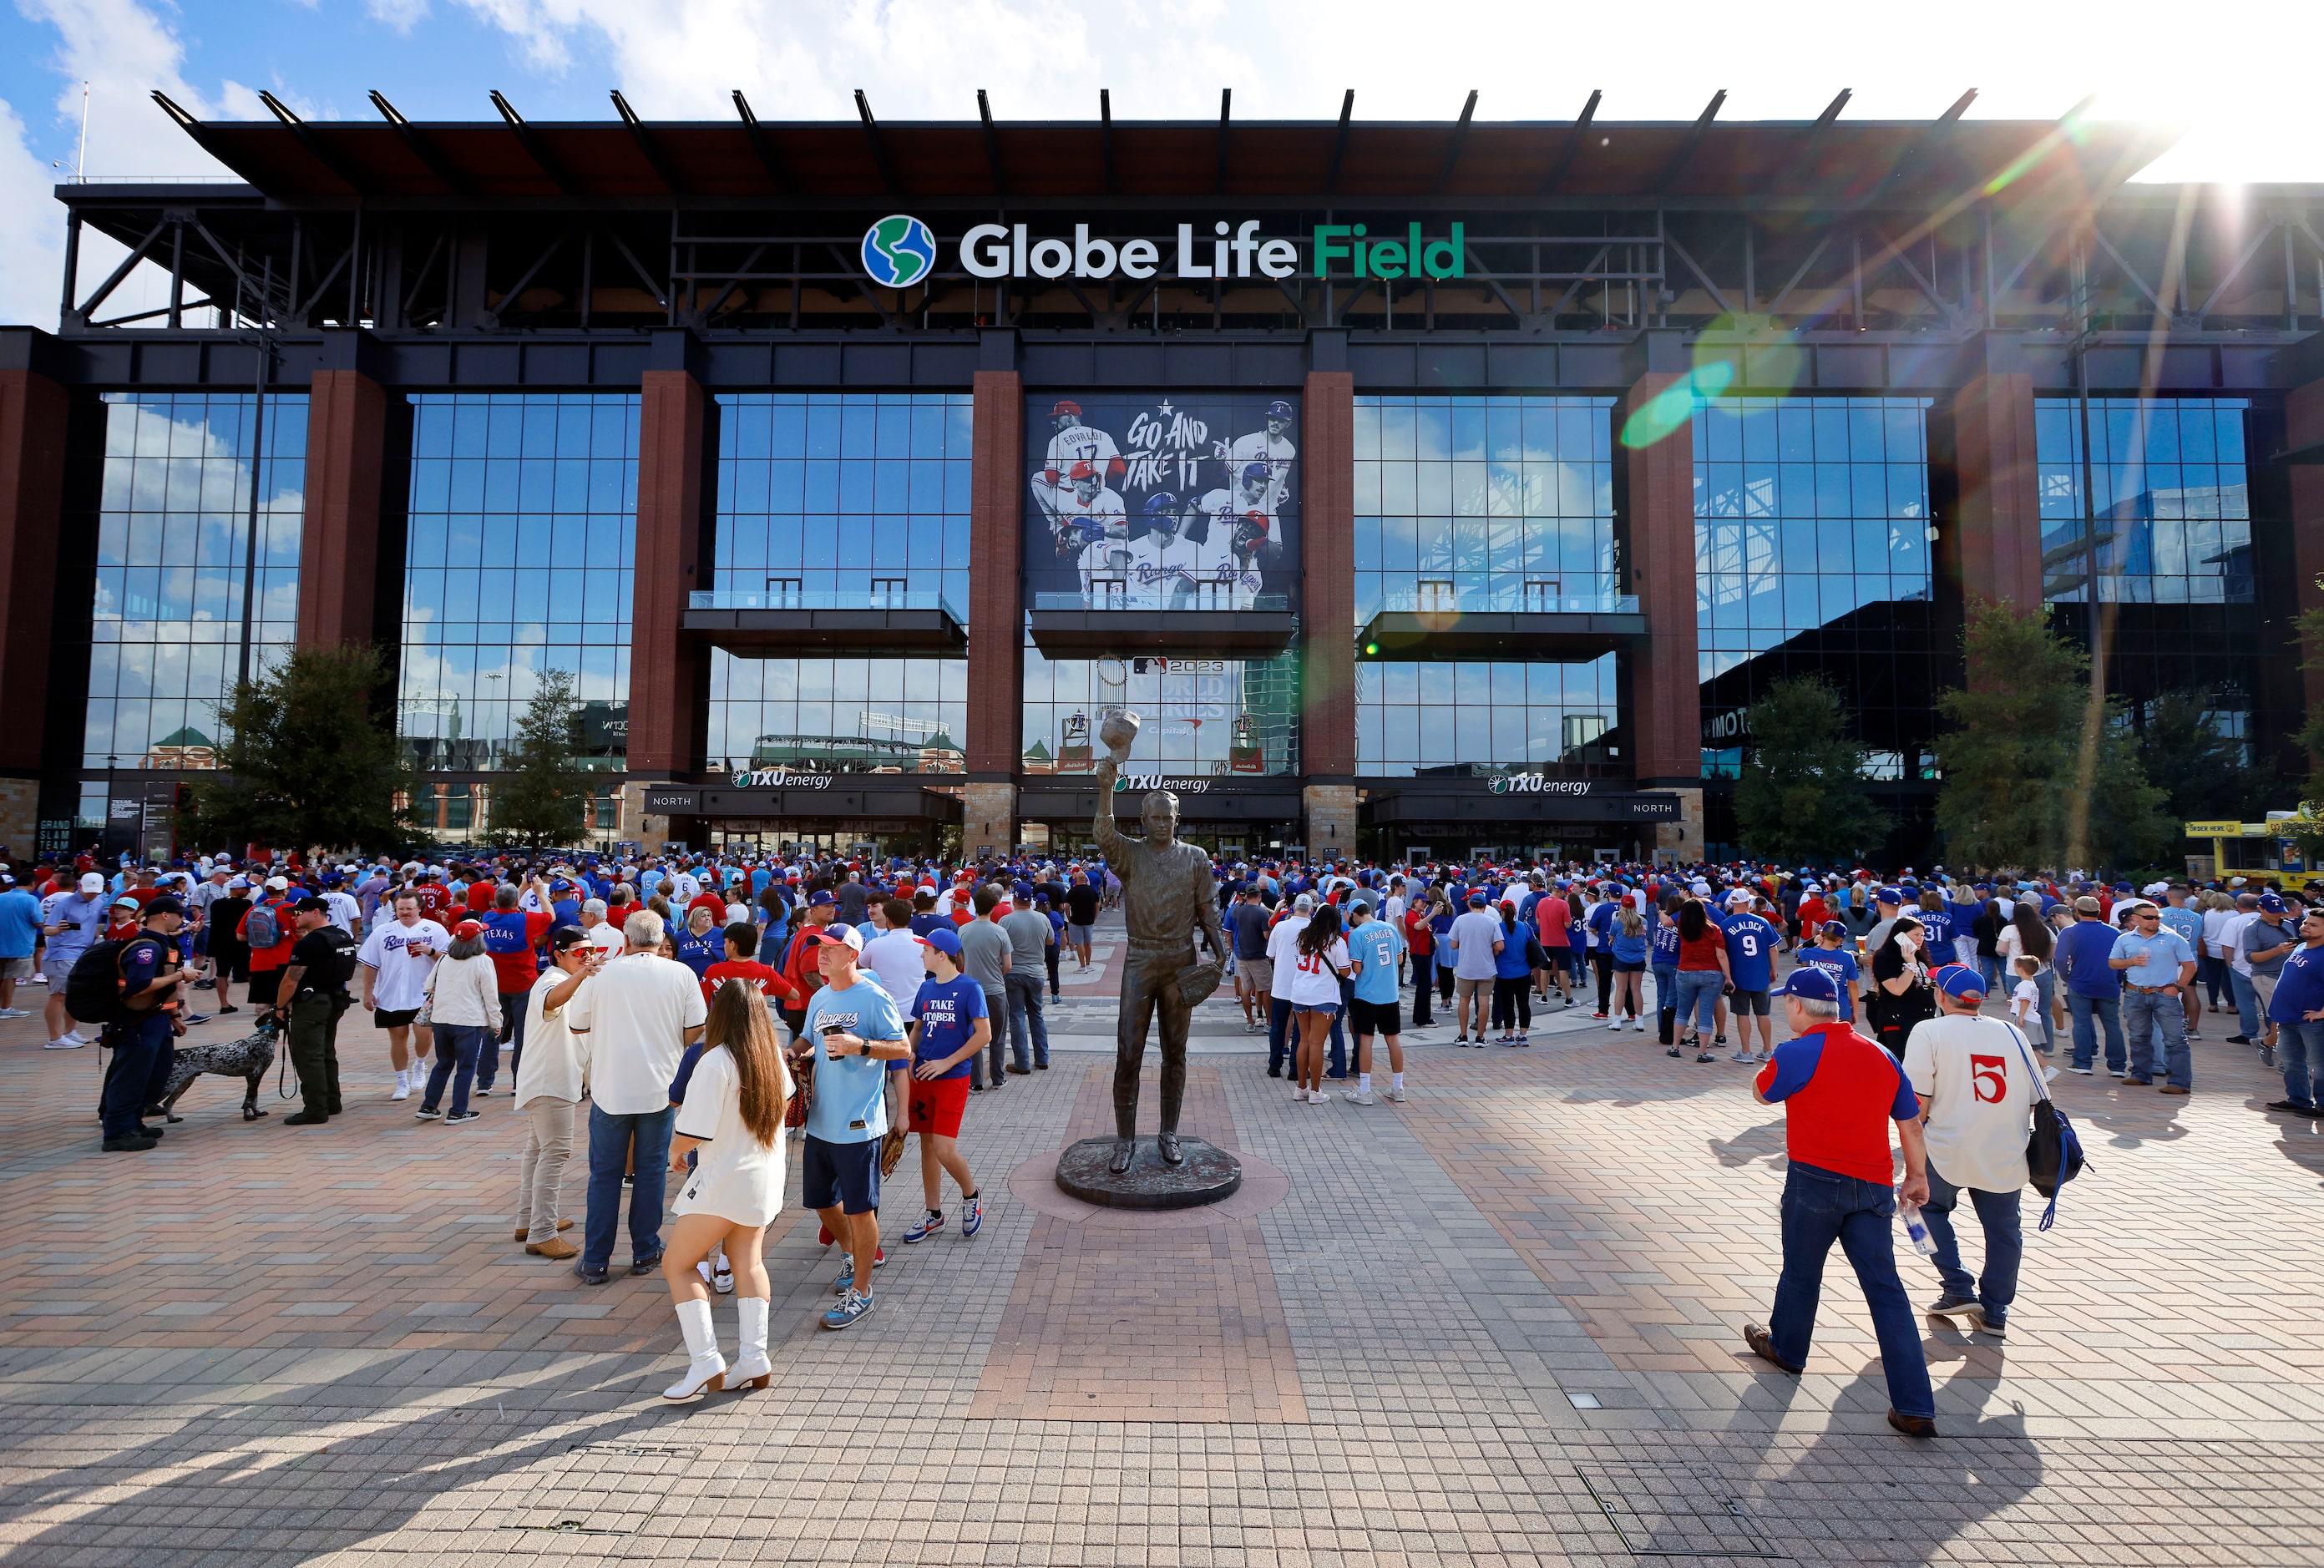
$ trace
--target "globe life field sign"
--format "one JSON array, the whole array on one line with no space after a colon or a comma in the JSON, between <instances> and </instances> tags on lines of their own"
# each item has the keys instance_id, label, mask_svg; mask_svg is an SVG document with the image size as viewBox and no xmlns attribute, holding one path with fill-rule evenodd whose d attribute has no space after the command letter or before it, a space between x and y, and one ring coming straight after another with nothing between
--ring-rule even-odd
<instances>
[{"instance_id":1,"label":"globe life field sign","mask_svg":"<svg viewBox=\"0 0 2324 1568\"><path fill-rule=\"evenodd\" d=\"M1071 235L1032 236L1028 224L986 223L967 228L957 245L961 269L977 279L1154 278L1165 262L1164 244L1143 236L1119 241L1093 236L1088 223L1074 223ZM1305 268L1314 278L1455 280L1465 276L1465 223L1451 223L1448 235L1426 235L1418 221L1375 235L1362 223L1316 226L1306 244ZM1290 278L1303 271L1302 242L1262 235L1259 219L1179 223L1169 257L1176 279ZM864 235L862 258L873 282L899 289L918 282L934 270L936 242L926 224L899 214L881 220Z\"/></svg>"}]
</instances>

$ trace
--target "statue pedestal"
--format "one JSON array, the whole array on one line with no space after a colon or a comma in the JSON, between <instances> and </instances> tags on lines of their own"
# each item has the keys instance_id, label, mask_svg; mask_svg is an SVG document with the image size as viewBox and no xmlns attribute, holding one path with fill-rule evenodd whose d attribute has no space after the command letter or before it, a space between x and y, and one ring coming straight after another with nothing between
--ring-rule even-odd
<instances>
[{"instance_id":1,"label":"statue pedestal","mask_svg":"<svg viewBox=\"0 0 2324 1568\"><path fill-rule=\"evenodd\" d=\"M1130 1171L1117 1176L1109 1168L1117 1139L1111 1136L1085 1139L1070 1146L1057 1158L1056 1185L1073 1197L1107 1208L1153 1212L1198 1207L1232 1195L1242 1185L1242 1168L1234 1156L1199 1138L1181 1138L1184 1162L1173 1167L1162 1162L1152 1137L1139 1136Z\"/></svg>"}]
</instances>

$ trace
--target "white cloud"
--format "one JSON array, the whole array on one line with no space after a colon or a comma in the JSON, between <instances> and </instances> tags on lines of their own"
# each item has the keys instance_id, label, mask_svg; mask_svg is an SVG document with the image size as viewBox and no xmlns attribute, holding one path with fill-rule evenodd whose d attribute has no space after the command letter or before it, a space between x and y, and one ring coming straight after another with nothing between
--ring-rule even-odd
<instances>
[{"instance_id":1,"label":"white cloud","mask_svg":"<svg viewBox=\"0 0 2324 1568\"><path fill-rule=\"evenodd\" d=\"M26 220L54 207L50 189L60 173L29 151L23 122L12 106L0 100L0 210L27 217L0 226L0 321L54 324L61 263L61 224Z\"/></svg>"},{"instance_id":2,"label":"white cloud","mask_svg":"<svg viewBox=\"0 0 2324 1568\"><path fill-rule=\"evenodd\" d=\"M400 35L408 36L420 22L430 16L431 9L427 0L364 0L364 7L367 14Z\"/></svg>"}]
</instances>

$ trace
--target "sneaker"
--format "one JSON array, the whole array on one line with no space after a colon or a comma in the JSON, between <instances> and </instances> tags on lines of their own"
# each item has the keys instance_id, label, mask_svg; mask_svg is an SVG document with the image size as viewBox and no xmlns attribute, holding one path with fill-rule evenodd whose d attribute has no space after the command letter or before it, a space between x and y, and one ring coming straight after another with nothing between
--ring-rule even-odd
<instances>
[{"instance_id":1,"label":"sneaker","mask_svg":"<svg viewBox=\"0 0 2324 1568\"><path fill-rule=\"evenodd\" d=\"M838 1304L824 1314L822 1322L825 1329L843 1330L873 1311L873 1296L860 1294L850 1287L844 1292Z\"/></svg>"},{"instance_id":2,"label":"sneaker","mask_svg":"<svg viewBox=\"0 0 2324 1568\"><path fill-rule=\"evenodd\" d=\"M69 1050L81 1047L88 1043L84 1040L61 1037L46 1042L43 1048L49 1050Z\"/></svg>"},{"instance_id":3,"label":"sneaker","mask_svg":"<svg viewBox=\"0 0 2324 1568\"><path fill-rule=\"evenodd\" d=\"M981 1228L982 1214L981 1194L964 1200L964 1212L960 1232L964 1240L973 1237Z\"/></svg>"},{"instance_id":4,"label":"sneaker","mask_svg":"<svg viewBox=\"0 0 2324 1568\"><path fill-rule=\"evenodd\" d=\"M1406 1095L1403 1090L1393 1087L1389 1087L1380 1092L1380 1097L1389 1103L1402 1104L1406 1102Z\"/></svg>"},{"instance_id":5,"label":"sneaker","mask_svg":"<svg viewBox=\"0 0 2324 1568\"><path fill-rule=\"evenodd\" d=\"M28 1010L10 1007L8 1008L0 1008L0 1019L14 1019L32 1016Z\"/></svg>"},{"instance_id":6,"label":"sneaker","mask_svg":"<svg viewBox=\"0 0 2324 1568\"><path fill-rule=\"evenodd\" d=\"M95 1042L80 1034L77 1028L68 1030L66 1034L60 1038L76 1047L87 1046Z\"/></svg>"},{"instance_id":7,"label":"sneaker","mask_svg":"<svg viewBox=\"0 0 2324 1568\"><path fill-rule=\"evenodd\" d=\"M480 1119L480 1112L474 1110L451 1112L443 1118L447 1124L464 1124Z\"/></svg>"},{"instance_id":8,"label":"sneaker","mask_svg":"<svg viewBox=\"0 0 2324 1568\"><path fill-rule=\"evenodd\" d=\"M2070 1073L2080 1075L2093 1075L2093 1068L2087 1066L2070 1065L2066 1070Z\"/></svg>"},{"instance_id":9,"label":"sneaker","mask_svg":"<svg viewBox=\"0 0 2324 1568\"><path fill-rule=\"evenodd\" d=\"M1375 1097L1368 1091L1346 1092L1341 1096L1346 1102L1354 1105L1370 1107L1377 1103Z\"/></svg>"},{"instance_id":10,"label":"sneaker","mask_svg":"<svg viewBox=\"0 0 2324 1568\"><path fill-rule=\"evenodd\" d=\"M415 1113L415 1120L426 1121L443 1120L444 1114L438 1108L424 1105Z\"/></svg>"},{"instance_id":11,"label":"sneaker","mask_svg":"<svg viewBox=\"0 0 2324 1568\"><path fill-rule=\"evenodd\" d=\"M193 982L191 988L195 990L215 990L215 984L212 980L206 978Z\"/></svg>"},{"instance_id":12,"label":"sneaker","mask_svg":"<svg viewBox=\"0 0 2324 1568\"><path fill-rule=\"evenodd\" d=\"M1671 1057L1677 1058L1682 1056L1682 1048L1674 1045L1667 1048L1666 1055Z\"/></svg>"},{"instance_id":13,"label":"sneaker","mask_svg":"<svg viewBox=\"0 0 2324 1568\"><path fill-rule=\"evenodd\" d=\"M1609 1023L1608 1028L1609 1031L1618 1031L1623 1028L1622 1020L1618 1019Z\"/></svg>"},{"instance_id":14,"label":"sneaker","mask_svg":"<svg viewBox=\"0 0 2324 1568\"><path fill-rule=\"evenodd\" d=\"M1975 1297L1959 1296L1948 1293L1923 1310L1926 1315L1947 1317L1972 1313L1978 1307Z\"/></svg>"},{"instance_id":15,"label":"sneaker","mask_svg":"<svg viewBox=\"0 0 2324 1568\"><path fill-rule=\"evenodd\" d=\"M1754 1059L1758 1064L1766 1064L1772 1061L1772 1052L1764 1049L1757 1053Z\"/></svg>"},{"instance_id":16,"label":"sneaker","mask_svg":"<svg viewBox=\"0 0 2324 1568\"><path fill-rule=\"evenodd\" d=\"M1713 1062L1717 1059L1714 1053L1711 1051L1703 1051L1695 1057L1697 1064L1705 1064Z\"/></svg>"},{"instance_id":17,"label":"sneaker","mask_svg":"<svg viewBox=\"0 0 2324 1568\"><path fill-rule=\"evenodd\" d=\"M902 1240L906 1245L915 1244L943 1230L947 1222L940 1212L931 1212L927 1213L916 1223L905 1231Z\"/></svg>"},{"instance_id":18,"label":"sneaker","mask_svg":"<svg viewBox=\"0 0 2324 1568\"><path fill-rule=\"evenodd\" d=\"M2006 1317L1990 1314L1981 1308L1975 1308L1969 1314L1969 1324L1974 1331L1995 1338L2005 1338L2006 1333Z\"/></svg>"},{"instance_id":19,"label":"sneaker","mask_svg":"<svg viewBox=\"0 0 2324 1568\"><path fill-rule=\"evenodd\" d=\"M1595 1019L1604 1020L1609 1015L1603 1010L1593 1011L1591 1016Z\"/></svg>"},{"instance_id":20,"label":"sneaker","mask_svg":"<svg viewBox=\"0 0 2324 1568\"><path fill-rule=\"evenodd\" d=\"M843 1296L853 1287L854 1277L854 1261L851 1253L844 1259L841 1273L835 1284L834 1292L835 1296ZM882 1245L875 1254L874 1269L885 1266L887 1259Z\"/></svg>"},{"instance_id":21,"label":"sneaker","mask_svg":"<svg viewBox=\"0 0 2324 1568\"><path fill-rule=\"evenodd\" d=\"M1754 1059L1754 1055L1748 1047L1736 1051L1729 1057L1730 1062L1750 1064Z\"/></svg>"},{"instance_id":22,"label":"sneaker","mask_svg":"<svg viewBox=\"0 0 2324 1568\"><path fill-rule=\"evenodd\" d=\"M394 1101L402 1101L408 1099L411 1089L409 1071L397 1073L395 1087L391 1098Z\"/></svg>"},{"instance_id":23,"label":"sneaker","mask_svg":"<svg viewBox=\"0 0 2324 1568\"><path fill-rule=\"evenodd\" d=\"M2313 1118L2319 1114L2319 1108L2316 1105L2285 1099L2267 1103L2266 1110Z\"/></svg>"},{"instance_id":24,"label":"sneaker","mask_svg":"<svg viewBox=\"0 0 2324 1568\"><path fill-rule=\"evenodd\" d=\"M1722 1033L1714 1035L1714 1045L1724 1045L1728 1043L1728 1037Z\"/></svg>"},{"instance_id":25,"label":"sneaker","mask_svg":"<svg viewBox=\"0 0 2324 1568\"><path fill-rule=\"evenodd\" d=\"M1466 1034L1458 1034L1453 1043L1457 1047L1466 1047L1469 1042Z\"/></svg>"},{"instance_id":26,"label":"sneaker","mask_svg":"<svg viewBox=\"0 0 2324 1568\"><path fill-rule=\"evenodd\" d=\"M720 1295L731 1295L735 1287L734 1276L728 1261L723 1255L718 1259L717 1266L711 1275L711 1283L715 1292Z\"/></svg>"}]
</instances>

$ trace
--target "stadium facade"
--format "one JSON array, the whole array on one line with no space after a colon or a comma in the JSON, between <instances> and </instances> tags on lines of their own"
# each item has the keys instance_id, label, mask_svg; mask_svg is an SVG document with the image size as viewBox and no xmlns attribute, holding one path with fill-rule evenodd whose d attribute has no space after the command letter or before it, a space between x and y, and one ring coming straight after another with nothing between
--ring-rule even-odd
<instances>
[{"instance_id":1,"label":"stadium facade","mask_svg":"<svg viewBox=\"0 0 2324 1568\"><path fill-rule=\"evenodd\" d=\"M2053 605L2103 656L2133 720L2186 698L2257 760L2285 760L2319 676L2300 669L2291 623L2324 599L2324 189L2128 184L2171 136L2137 125L1967 121L1776 123L1625 123L1411 121L1193 122L945 123L762 122L739 97L732 123L573 123L410 124L376 94L377 123L179 122L241 182L72 183L58 326L0 329L1 842L158 844L181 781L215 761L216 706L239 674L296 644L378 644L432 830L452 841L483 831L513 719L551 670L574 681L604 842L1080 843L1093 808L1092 735L1110 707L1144 717L1126 792L1169 784L1195 838L1233 851L1722 851L1748 705L1776 677L1820 671L1845 693L1905 858L1924 853L1935 780L1933 695L1959 678L1962 616L1978 599Z\"/></svg>"}]
</instances>

